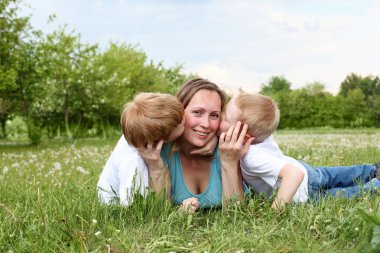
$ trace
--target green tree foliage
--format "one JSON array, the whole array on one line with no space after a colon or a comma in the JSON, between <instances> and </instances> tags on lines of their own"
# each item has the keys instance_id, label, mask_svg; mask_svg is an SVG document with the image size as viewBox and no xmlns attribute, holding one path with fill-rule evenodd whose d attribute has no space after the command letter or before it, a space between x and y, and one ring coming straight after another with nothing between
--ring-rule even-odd
<instances>
[{"instance_id":1,"label":"green tree foliage","mask_svg":"<svg viewBox=\"0 0 380 253\"><path fill-rule=\"evenodd\" d=\"M25 38L28 37L30 27L29 22L29 17L19 17L17 13L18 11L18 0L2 0L0 3L0 128L0 138L5 138L6 136L5 123L9 116L14 110L11 109L15 107L13 98L18 95L19 89L17 81L20 63L24 59L20 57Z\"/></svg>"},{"instance_id":2,"label":"green tree foliage","mask_svg":"<svg viewBox=\"0 0 380 253\"><path fill-rule=\"evenodd\" d=\"M41 119L46 126L51 122L49 117L56 114L60 115L64 123L66 134L69 139L73 138L72 122L74 119L77 124L80 124L83 117L83 109L86 109L86 100L83 95L84 86L81 78L84 67L91 57L95 55L96 46L90 46L80 42L80 37L72 32L67 34L64 27L42 38L38 46L38 70L41 77L38 84L40 92L36 94L39 98L37 103L34 104L34 110L43 117ZM53 117L54 122L57 117Z\"/></svg>"},{"instance_id":3,"label":"green tree foliage","mask_svg":"<svg viewBox=\"0 0 380 253\"><path fill-rule=\"evenodd\" d=\"M267 84L263 84L261 87L260 93L265 95L269 95L279 93L289 92L290 91L291 83L286 79L282 76L275 76L271 77Z\"/></svg>"},{"instance_id":4,"label":"green tree foliage","mask_svg":"<svg viewBox=\"0 0 380 253\"><path fill-rule=\"evenodd\" d=\"M380 90L380 81L379 77L371 75L364 77L351 72L341 84L341 86L339 94L347 99L346 111L345 118L350 121L352 126L380 126L380 110L379 106ZM356 99L360 99L357 102Z\"/></svg>"}]
</instances>

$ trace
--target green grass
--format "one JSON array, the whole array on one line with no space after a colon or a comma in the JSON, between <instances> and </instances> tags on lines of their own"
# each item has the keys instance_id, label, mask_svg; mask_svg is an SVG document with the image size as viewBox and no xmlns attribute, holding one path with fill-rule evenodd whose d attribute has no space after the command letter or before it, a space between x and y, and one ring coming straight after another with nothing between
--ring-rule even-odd
<instances>
[{"instance_id":1,"label":"green grass","mask_svg":"<svg viewBox=\"0 0 380 253\"><path fill-rule=\"evenodd\" d=\"M132 206L128 209L118 206L105 206L98 204L95 186L104 164L118 139L107 141L95 139L86 139L71 143L60 140L46 141L37 147L9 145L0 147L0 252L370 252L370 245L372 226L364 221L358 213L359 208L371 214L377 214L380 197L376 195L353 200L339 199L329 199L314 205L308 204L289 205L282 213L272 211L270 201L259 196L254 196L223 210L203 211L193 214L180 213L177 208L152 194L147 199L137 198ZM309 131L281 131L276 134L276 138L285 153L315 165L333 165L363 163L371 163L380 159L380 130L318 132Z\"/></svg>"}]
</instances>

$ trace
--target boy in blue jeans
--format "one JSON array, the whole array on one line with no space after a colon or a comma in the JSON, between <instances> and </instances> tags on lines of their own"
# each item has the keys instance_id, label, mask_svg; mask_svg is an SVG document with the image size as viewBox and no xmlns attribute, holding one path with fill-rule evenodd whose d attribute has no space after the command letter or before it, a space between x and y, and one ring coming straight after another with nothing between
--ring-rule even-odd
<instances>
[{"instance_id":1,"label":"boy in blue jeans","mask_svg":"<svg viewBox=\"0 0 380 253\"><path fill-rule=\"evenodd\" d=\"M367 164L347 166L323 167L314 167L306 163L285 155L281 151L278 145L275 141L272 135L278 125L280 117L280 112L275 102L269 97L258 94L253 94L241 93L230 101L227 106L220 125L219 131L224 132L232 125L239 121L248 125L247 135L255 137L246 155L240 160L240 164L244 181L256 192L265 194L270 196L277 191L272 207L279 208L285 204L292 201L297 202L305 202L309 200L317 200L322 197L327 196L338 196L350 198L356 197L365 192L369 192L380 189L380 161L373 164Z\"/></svg>"}]
</instances>

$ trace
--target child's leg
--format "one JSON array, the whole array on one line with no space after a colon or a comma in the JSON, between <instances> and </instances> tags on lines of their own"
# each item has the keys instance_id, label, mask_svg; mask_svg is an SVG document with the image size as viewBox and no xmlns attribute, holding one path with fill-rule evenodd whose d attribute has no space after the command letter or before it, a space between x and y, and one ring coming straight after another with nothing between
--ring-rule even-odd
<instances>
[{"instance_id":1,"label":"child's leg","mask_svg":"<svg viewBox=\"0 0 380 253\"><path fill-rule=\"evenodd\" d=\"M356 185L360 182L365 183L375 177L376 170L375 166L371 164L344 166L322 167L318 167L314 168L306 163L302 163L308 171L309 179L310 177L309 184L314 187L318 187L324 189L340 187L348 187Z\"/></svg>"},{"instance_id":2,"label":"child's leg","mask_svg":"<svg viewBox=\"0 0 380 253\"><path fill-rule=\"evenodd\" d=\"M330 196L334 197L334 196L350 198L359 197L363 195L363 193L367 193L372 192L378 190L380 190L380 180L376 178L375 178L370 181L362 185L357 185L349 187L339 187L327 189L325 191L321 192L319 197L324 196Z\"/></svg>"}]
</instances>

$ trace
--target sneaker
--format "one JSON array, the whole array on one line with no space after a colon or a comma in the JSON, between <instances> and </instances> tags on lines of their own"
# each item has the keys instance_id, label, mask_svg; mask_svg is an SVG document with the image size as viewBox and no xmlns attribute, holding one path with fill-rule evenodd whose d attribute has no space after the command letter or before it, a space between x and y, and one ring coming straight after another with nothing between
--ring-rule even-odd
<instances>
[{"instance_id":1,"label":"sneaker","mask_svg":"<svg viewBox=\"0 0 380 253\"><path fill-rule=\"evenodd\" d=\"M380 180L380 161L376 162L375 161L374 165L376 169L376 172L375 177Z\"/></svg>"}]
</instances>

